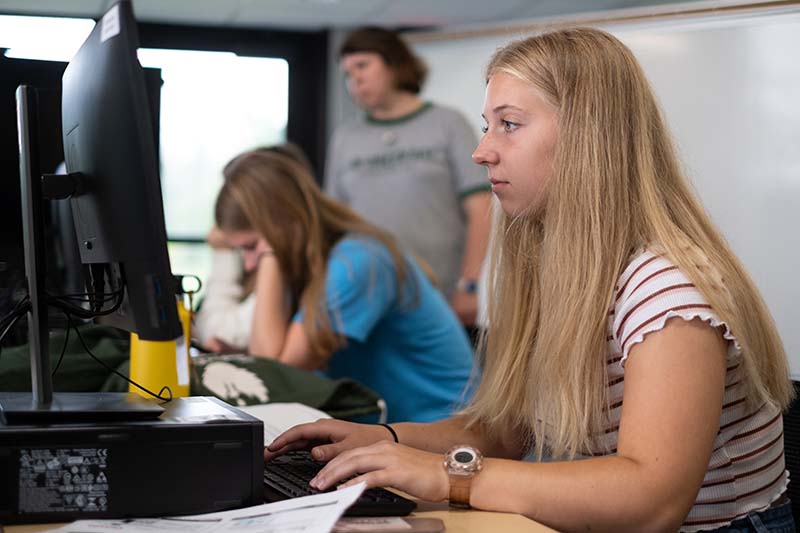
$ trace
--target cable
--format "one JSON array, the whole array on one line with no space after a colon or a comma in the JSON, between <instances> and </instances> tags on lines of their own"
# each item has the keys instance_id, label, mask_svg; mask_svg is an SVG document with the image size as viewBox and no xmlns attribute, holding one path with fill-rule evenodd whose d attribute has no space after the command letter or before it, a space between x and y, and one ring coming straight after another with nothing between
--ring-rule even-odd
<instances>
[{"instance_id":1,"label":"cable","mask_svg":"<svg viewBox=\"0 0 800 533\"><path fill-rule=\"evenodd\" d=\"M27 310L24 311L20 310L7 327L0 334L0 355L2 355L2 342L6 335L13 327L19 319L27 314Z\"/></svg>"},{"instance_id":2,"label":"cable","mask_svg":"<svg viewBox=\"0 0 800 533\"><path fill-rule=\"evenodd\" d=\"M93 354L84 341L79 329L73 325L71 317L68 313L67 316L69 326L74 329L81 344L88 355L106 369L124 380L157 399L167 402L173 400L173 395L171 389L167 386L162 387L162 388L157 395L148 389L132 380L128 377L107 365ZM168 398L163 397L162 394L165 390L170 394Z\"/></svg>"},{"instance_id":3,"label":"cable","mask_svg":"<svg viewBox=\"0 0 800 533\"><path fill-rule=\"evenodd\" d=\"M109 309L102 311L91 311L61 299L61 297L49 296L48 301L49 304L62 310L62 311L84 319L89 319L114 313L122 304L124 300L124 290L119 288L116 292L117 296L114 305ZM106 303L107 299L103 298L102 303Z\"/></svg>"},{"instance_id":4,"label":"cable","mask_svg":"<svg viewBox=\"0 0 800 533\"><path fill-rule=\"evenodd\" d=\"M49 303L65 312L84 319L89 319L114 313L123 303L125 294L123 277L112 277L112 272L108 265L104 268L94 264L85 269L86 280L92 279L91 285L95 288L95 292L74 293L63 295L47 295ZM108 279L111 291L106 293L103 279ZM72 302L86 303L90 304L91 309L87 309ZM102 306L110 302L115 302L110 309L102 310ZM101 295L97 299L97 294Z\"/></svg>"},{"instance_id":5,"label":"cable","mask_svg":"<svg viewBox=\"0 0 800 533\"><path fill-rule=\"evenodd\" d=\"M68 313L64 312L65 316L67 319L67 324L64 342L62 348L61 353L57 362L51 373L51 377L55 377L56 374L63 360L65 354L69 339L70 331L70 327L71 321Z\"/></svg>"},{"instance_id":6,"label":"cable","mask_svg":"<svg viewBox=\"0 0 800 533\"><path fill-rule=\"evenodd\" d=\"M4 329L8 322L10 322L16 318L20 313L24 313L28 311L30 307L29 299L27 295L17 302L12 309L0 322L0 330Z\"/></svg>"},{"instance_id":7,"label":"cable","mask_svg":"<svg viewBox=\"0 0 800 533\"><path fill-rule=\"evenodd\" d=\"M0 326L3 330L0 334L0 343L2 342L6 335L21 317L25 315L28 311L30 306L27 305L22 308L8 315L3 319L3 323Z\"/></svg>"}]
</instances>

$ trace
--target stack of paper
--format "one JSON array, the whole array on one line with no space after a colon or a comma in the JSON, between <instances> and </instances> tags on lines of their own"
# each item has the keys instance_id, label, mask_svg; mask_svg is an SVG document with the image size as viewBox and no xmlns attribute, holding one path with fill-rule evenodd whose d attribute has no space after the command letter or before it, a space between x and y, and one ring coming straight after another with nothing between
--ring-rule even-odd
<instances>
[{"instance_id":1,"label":"stack of paper","mask_svg":"<svg viewBox=\"0 0 800 533\"><path fill-rule=\"evenodd\" d=\"M290 533L294 532L311 533L329 533L347 508L360 496L366 486L363 482L346 489L230 511L201 515L151 519L89 520L78 521L53 531L60 533L140 533L167 532L210 533L232 532L243 533Z\"/></svg>"}]
</instances>

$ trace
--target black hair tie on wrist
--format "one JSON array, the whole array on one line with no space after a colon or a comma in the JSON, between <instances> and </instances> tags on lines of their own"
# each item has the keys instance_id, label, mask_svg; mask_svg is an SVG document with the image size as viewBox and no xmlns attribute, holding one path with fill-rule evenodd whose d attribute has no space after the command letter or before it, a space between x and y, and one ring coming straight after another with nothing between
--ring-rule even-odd
<instances>
[{"instance_id":1,"label":"black hair tie on wrist","mask_svg":"<svg viewBox=\"0 0 800 533\"><path fill-rule=\"evenodd\" d=\"M399 443L399 440L397 434L393 428L388 424L379 424L379 425L384 427L391 433L395 443Z\"/></svg>"}]
</instances>

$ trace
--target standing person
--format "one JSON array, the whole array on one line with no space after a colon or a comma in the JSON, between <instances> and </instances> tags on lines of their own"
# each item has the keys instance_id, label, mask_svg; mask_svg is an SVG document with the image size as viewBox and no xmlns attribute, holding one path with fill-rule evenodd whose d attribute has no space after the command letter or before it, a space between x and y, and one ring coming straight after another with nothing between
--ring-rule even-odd
<instances>
[{"instance_id":1,"label":"standing person","mask_svg":"<svg viewBox=\"0 0 800 533\"><path fill-rule=\"evenodd\" d=\"M323 194L306 167L281 154L256 151L239 155L225 167L225 182L218 196L215 209L216 223L228 243L241 250L245 271L256 271L255 296L249 350L252 355L274 359L302 369L324 371L330 378L349 377L357 380L380 394L386 402L389 420L433 421L449 416L462 400L472 369L472 351L464 330L443 297L411 256L405 256L388 233L366 222L353 211Z\"/></svg>"},{"instance_id":2,"label":"standing person","mask_svg":"<svg viewBox=\"0 0 800 533\"><path fill-rule=\"evenodd\" d=\"M490 195L483 171L471 164L470 155L477 142L467 121L455 110L423 101L418 96L426 75L426 68L396 33L380 28L369 27L354 31L346 39L339 52L340 66L347 79L347 87L353 99L365 111L365 115L336 129L329 146L325 179L326 192L349 206L368 220L389 231L406 247L429 263L437 276L439 284L462 322L468 326L474 326L478 307L477 282L485 255L490 222Z\"/></svg>"},{"instance_id":3,"label":"standing person","mask_svg":"<svg viewBox=\"0 0 800 533\"><path fill-rule=\"evenodd\" d=\"M473 158L486 168L499 204L490 272L489 330L483 379L471 404L459 416L433 424L395 424L396 442L386 428L329 421L297 426L274 441L265 457L318 440L330 442L312 449L315 458L330 461L311 483L321 491L353 475L344 485L365 481L368 486L393 486L425 500L445 500L487 510L521 513L558 530L645 531L794 531L788 499L781 412L793 397L786 356L774 324L754 284L702 208L683 175L653 92L633 54L617 39L601 30L577 28L549 32L506 45L489 62L484 110L486 130ZM527 453L550 461L519 462Z\"/></svg>"}]
</instances>

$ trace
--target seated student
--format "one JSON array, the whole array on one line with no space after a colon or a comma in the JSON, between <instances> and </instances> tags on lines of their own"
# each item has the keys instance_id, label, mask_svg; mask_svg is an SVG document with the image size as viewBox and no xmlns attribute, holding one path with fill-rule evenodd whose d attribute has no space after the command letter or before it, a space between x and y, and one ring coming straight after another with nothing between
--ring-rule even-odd
<instances>
[{"instance_id":1,"label":"seated student","mask_svg":"<svg viewBox=\"0 0 800 533\"><path fill-rule=\"evenodd\" d=\"M395 487L422 499L461 501L479 509L521 513L561 531L692 531L731 527L738 531L794 531L787 499L781 411L792 397L785 353L775 327L752 281L701 207L683 175L654 96L633 54L615 38L597 29L555 30L510 44L496 53L488 66L484 115L487 128L472 157L487 168L498 204L490 275L489 329L483 379L469 407L457 417L431 424L397 424L387 428L328 420L295 427L273 441L264 457L319 441L311 454L328 463L311 484L322 490L344 482ZM528 453L549 461L519 462ZM473 477L449 475L460 468ZM477 468L478 449L487 457ZM750 530L749 523L767 526Z\"/></svg>"},{"instance_id":2,"label":"seated student","mask_svg":"<svg viewBox=\"0 0 800 533\"><path fill-rule=\"evenodd\" d=\"M257 150L239 155L225 168L225 180L216 202L216 223L229 243L241 250L245 271L256 271L255 300L249 353L309 370L322 369L329 377L352 377L379 393L386 400L389 420L434 421L450 415L464 394L473 364L471 347L462 327L440 292L434 287L413 258L403 255L389 234L369 224L345 206L324 195L306 168L286 156Z\"/></svg>"},{"instance_id":3,"label":"seated student","mask_svg":"<svg viewBox=\"0 0 800 533\"><path fill-rule=\"evenodd\" d=\"M215 226L209 233L206 239L213 252L210 276L204 282L206 288L202 303L195 316L193 327L194 336L208 351L219 353L226 352L245 351L249 344L255 299L253 292L253 272L243 272L241 255L226 242L224 233ZM262 147L256 150L286 155L312 172L311 164L301 149L293 143L287 142L282 144Z\"/></svg>"}]
</instances>

